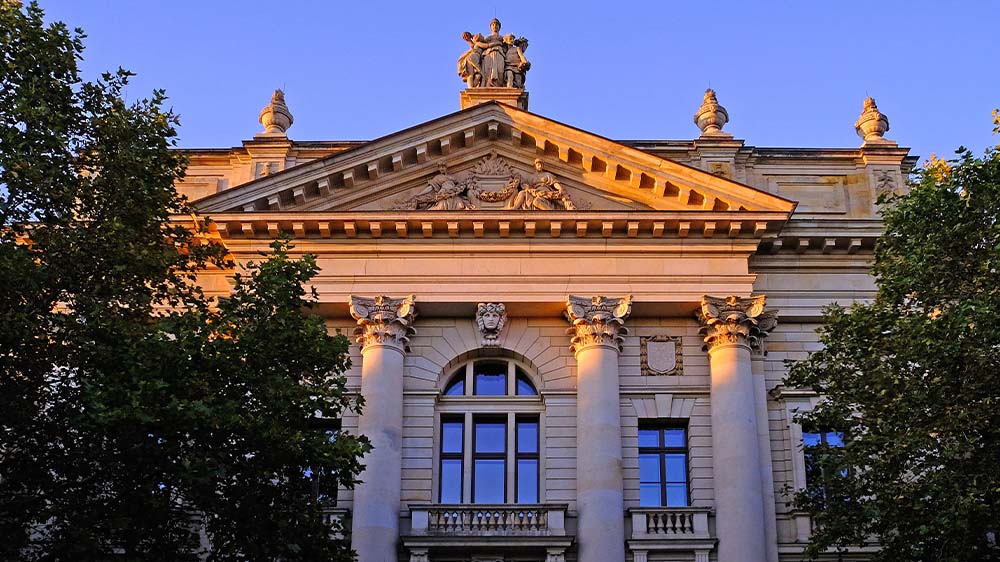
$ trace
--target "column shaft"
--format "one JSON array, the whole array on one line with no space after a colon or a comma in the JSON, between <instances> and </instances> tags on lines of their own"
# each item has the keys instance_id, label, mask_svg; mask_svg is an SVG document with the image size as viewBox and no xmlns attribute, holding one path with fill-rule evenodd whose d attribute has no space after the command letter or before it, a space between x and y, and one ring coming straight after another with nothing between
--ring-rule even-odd
<instances>
[{"instance_id":1,"label":"column shaft","mask_svg":"<svg viewBox=\"0 0 1000 562\"><path fill-rule=\"evenodd\" d=\"M703 325L701 331L710 360L711 390L711 410L716 523L719 562L763 562L767 560L764 494L761 472L761 451L759 443L756 396L751 359L751 347L758 347L777 323L775 311L765 311L766 297L762 295L747 298L733 295L725 298L703 296L698 316Z\"/></svg>"},{"instance_id":2,"label":"column shaft","mask_svg":"<svg viewBox=\"0 0 1000 562\"><path fill-rule=\"evenodd\" d=\"M351 297L350 312L359 323L354 332L358 343L362 344L361 393L365 400L364 410L359 420L358 433L369 438L373 447L363 460L365 466L354 494L351 542L360 562L396 562L399 531L399 513L401 505L403 401L404 379L404 354L409 337L414 332L412 325L415 315L412 296L397 300L381 295L373 298Z\"/></svg>"},{"instance_id":3,"label":"column shaft","mask_svg":"<svg viewBox=\"0 0 1000 562\"><path fill-rule=\"evenodd\" d=\"M382 562L397 561L396 544L399 528L399 514L401 499L401 473L403 374L403 352L394 346L374 345L363 348L361 391L366 403L359 421L358 432L370 438L373 448L364 458L365 469L360 476L362 482L355 487L353 510L352 545L362 561Z\"/></svg>"},{"instance_id":4,"label":"column shaft","mask_svg":"<svg viewBox=\"0 0 1000 562\"><path fill-rule=\"evenodd\" d=\"M761 562L766 561L763 501L764 497L759 469L760 460L749 346L739 344L726 344L714 347L709 351L711 374L711 413L717 535L719 539L718 562Z\"/></svg>"},{"instance_id":5,"label":"column shaft","mask_svg":"<svg viewBox=\"0 0 1000 562\"><path fill-rule=\"evenodd\" d=\"M618 351L611 347L594 345L577 352L577 487L579 554L581 562L624 562L624 543L625 539L623 481L619 387Z\"/></svg>"},{"instance_id":6,"label":"column shaft","mask_svg":"<svg viewBox=\"0 0 1000 562\"><path fill-rule=\"evenodd\" d=\"M597 296L590 298L569 296L566 315L573 326L569 331L577 363L577 493L579 562L625 562L625 537L621 423L619 388L619 355L626 330L623 325L631 310L631 297L613 298Z\"/></svg>"}]
</instances>

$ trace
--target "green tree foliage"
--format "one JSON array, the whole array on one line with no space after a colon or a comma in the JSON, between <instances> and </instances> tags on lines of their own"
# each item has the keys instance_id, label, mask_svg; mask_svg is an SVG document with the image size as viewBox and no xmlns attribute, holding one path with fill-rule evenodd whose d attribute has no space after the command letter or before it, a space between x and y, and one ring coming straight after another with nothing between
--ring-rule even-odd
<instances>
[{"instance_id":1,"label":"green tree foliage","mask_svg":"<svg viewBox=\"0 0 1000 562\"><path fill-rule=\"evenodd\" d=\"M224 248L169 220L192 211L172 186L183 177L185 160L174 146L176 116L165 109L163 91L130 104L122 99L130 74L122 69L93 83L81 81L77 65L83 49L81 31L46 23L38 6L0 0L0 538L0 559L56 562L114 560L171 561L197 560L209 545L211 561L351 560L350 549L325 522L312 490L329 496L355 481L367 440L316 423L359 408L359 400L345 392L347 338L329 335L321 318L306 313L316 296L303 288L318 271L312 256L292 259L287 239L274 243L272 252L238 276L231 296L217 301L207 298L196 285L196 273L210 267L229 267Z\"/></svg>"},{"instance_id":2,"label":"green tree foliage","mask_svg":"<svg viewBox=\"0 0 1000 562\"><path fill-rule=\"evenodd\" d=\"M933 160L919 172L908 194L884 200L885 232L876 249L873 269L878 289L873 303L828 308L821 334L825 348L792 367L785 384L814 389L826 398L810 413L800 416L804 424L845 433L845 448L819 447L811 452L821 474L794 500L797 506L810 512L817 527L810 545L810 554L875 541L882 544L877 561L1000 561L1000 334L1000 146L988 149L981 159L962 147L954 161Z\"/></svg>"}]
</instances>

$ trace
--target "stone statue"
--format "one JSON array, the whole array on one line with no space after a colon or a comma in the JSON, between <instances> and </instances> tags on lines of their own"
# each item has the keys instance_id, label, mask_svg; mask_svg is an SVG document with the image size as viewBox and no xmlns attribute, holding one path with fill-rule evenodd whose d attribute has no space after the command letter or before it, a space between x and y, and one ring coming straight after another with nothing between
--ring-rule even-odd
<instances>
[{"instance_id":1,"label":"stone statue","mask_svg":"<svg viewBox=\"0 0 1000 562\"><path fill-rule=\"evenodd\" d=\"M438 165L438 173L429 180L427 186L420 193L408 200L397 203L395 208L401 210L476 210L477 206L468 199L469 183L447 173L447 165L443 162Z\"/></svg>"},{"instance_id":2,"label":"stone statue","mask_svg":"<svg viewBox=\"0 0 1000 562\"><path fill-rule=\"evenodd\" d=\"M499 336L506 322L506 309L504 303L479 303L477 309L476 318L479 329L483 337L483 345L487 347L499 346Z\"/></svg>"},{"instance_id":3,"label":"stone statue","mask_svg":"<svg viewBox=\"0 0 1000 562\"><path fill-rule=\"evenodd\" d=\"M492 88L503 87L524 89L525 75L531 65L523 55L528 45L527 39L523 37L515 39L511 33L505 37L500 35L501 23L496 17L490 23L491 34L485 36L464 31L461 38L470 44L469 50L462 54L458 61L458 74L466 83L468 88L488 87Z\"/></svg>"},{"instance_id":4,"label":"stone statue","mask_svg":"<svg viewBox=\"0 0 1000 562\"><path fill-rule=\"evenodd\" d=\"M463 33L462 38L470 44L470 49L459 58L458 65L458 74L467 84L468 88L478 87L482 80L482 72L481 63L483 50L475 44L483 42L483 36L477 33L473 36L469 31Z\"/></svg>"},{"instance_id":5,"label":"stone statue","mask_svg":"<svg viewBox=\"0 0 1000 562\"><path fill-rule=\"evenodd\" d=\"M486 87L503 87L503 77L505 65L505 50L502 37L499 33L502 24L494 17L490 24L491 34L474 44L483 50L482 61L482 77L481 86Z\"/></svg>"},{"instance_id":6,"label":"stone statue","mask_svg":"<svg viewBox=\"0 0 1000 562\"><path fill-rule=\"evenodd\" d=\"M513 198L508 201L506 208L520 210L555 210L558 206L565 210L576 210L576 207L569 195L553 175L543 170L542 162L539 158L534 161L537 173L530 183L521 182L521 189Z\"/></svg>"},{"instance_id":7,"label":"stone statue","mask_svg":"<svg viewBox=\"0 0 1000 562\"><path fill-rule=\"evenodd\" d=\"M524 88L525 74L530 67L530 62L524 57L524 50L526 50L528 42L526 38L515 39L514 34L509 34L504 37L504 44L506 49L504 78L505 86L509 88Z\"/></svg>"}]
</instances>

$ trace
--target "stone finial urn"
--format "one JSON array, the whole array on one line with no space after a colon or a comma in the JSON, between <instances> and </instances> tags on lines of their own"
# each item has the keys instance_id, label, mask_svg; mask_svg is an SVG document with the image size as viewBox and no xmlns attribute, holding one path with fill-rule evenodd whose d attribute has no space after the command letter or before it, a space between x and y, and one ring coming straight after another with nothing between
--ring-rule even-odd
<instances>
[{"instance_id":1,"label":"stone finial urn","mask_svg":"<svg viewBox=\"0 0 1000 562\"><path fill-rule=\"evenodd\" d=\"M889 122L887 117L879 111L875 101L872 97L867 97L864 102L863 110L855 125L857 133L865 142L880 142L887 141L883 137L884 133L889 130Z\"/></svg>"},{"instance_id":2,"label":"stone finial urn","mask_svg":"<svg viewBox=\"0 0 1000 562\"><path fill-rule=\"evenodd\" d=\"M273 93L271 101L266 107L261 110L258 120L265 127L264 135L279 135L284 136L288 128L293 124L294 120L285 102L283 90L277 88Z\"/></svg>"},{"instance_id":3,"label":"stone finial urn","mask_svg":"<svg viewBox=\"0 0 1000 562\"><path fill-rule=\"evenodd\" d=\"M710 88L705 91L703 102L694 116L694 122L702 132L702 136L719 136L728 134L722 132L722 127L728 122L729 118L728 114L725 108L719 104L714 90Z\"/></svg>"}]
</instances>

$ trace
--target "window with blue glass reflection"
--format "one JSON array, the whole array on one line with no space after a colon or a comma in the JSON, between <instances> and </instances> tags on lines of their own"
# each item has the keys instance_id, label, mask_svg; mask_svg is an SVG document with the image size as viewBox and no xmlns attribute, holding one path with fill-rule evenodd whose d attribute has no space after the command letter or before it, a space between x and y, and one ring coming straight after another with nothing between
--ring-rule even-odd
<instances>
[{"instance_id":1,"label":"window with blue glass reflection","mask_svg":"<svg viewBox=\"0 0 1000 562\"><path fill-rule=\"evenodd\" d=\"M516 419L516 480L517 484L515 502L520 503L539 503L539 427L537 417L519 416Z\"/></svg>"},{"instance_id":2,"label":"window with blue glass reflection","mask_svg":"<svg viewBox=\"0 0 1000 562\"><path fill-rule=\"evenodd\" d=\"M812 484L823 480L823 469L817 458L818 451L822 449L838 449L844 447L844 433L832 431L803 431L803 452L807 484ZM825 496L827 491L821 490L821 494Z\"/></svg>"},{"instance_id":3,"label":"window with blue glass reflection","mask_svg":"<svg viewBox=\"0 0 1000 562\"><path fill-rule=\"evenodd\" d=\"M461 396L465 394L465 380L464 378L465 372L464 368L452 375L451 380L446 388L445 387L444 395L449 396Z\"/></svg>"},{"instance_id":4,"label":"window with blue glass reflection","mask_svg":"<svg viewBox=\"0 0 1000 562\"><path fill-rule=\"evenodd\" d=\"M441 425L440 484L439 502L444 503L462 503L463 454L464 436L464 424L461 417L443 417Z\"/></svg>"},{"instance_id":5,"label":"window with blue glass reflection","mask_svg":"<svg viewBox=\"0 0 1000 562\"><path fill-rule=\"evenodd\" d=\"M530 378L521 367L502 361L479 361L459 369L450 376L443 392L443 396L463 396L468 395L491 396L503 396L511 394L519 396L538 396L538 392ZM513 388L508 388L508 377L512 368L514 373L513 382ZM471 368L471 380L467 382L466 369Z\"/></svg>"},{"instance_id":6,"label":"window with blue glass reflection","mask_svg":"<svg viewBox=\"0 0 1000 562\"><path fill-rule=\"evenodd\" d=\"M649 506L683 507L688 505L688 458L686 429L675 425L656 423L642 423L638 429L639 445L640 506Z\"/></svg>"},{"instance_id":7,"label":"window with blue glass reflection","mask_svg":"<svg viewBox=\"0 0 1000 562\"><path fill-rule=\"evenodd\" d=\"M537 391L526 374L518 366L516 369L516 394L520 396L537 396Z\"/></svg>"},{"instance_id":8,"label":"window with blue glass reflection","mask_svg":"<svg viewBox=\"0 0 1000 562\"><path fill-rule=\"evenodd\" d=\"M474 418L474 430L473 469L472 482L473 493L472 502L492 504L505 502L506 484L506 424L502 419L492 418Z\"/></svg>"},{"instance_id":9,"label":"window with blue glass reflection","mask_svg":"<svg viewBox=\"0 0 1000 562\"><path fill-rule=\"evenodd\" d=\"M502 396L507 394L507 364L498 362L478 362L474 364L474 394L481 396Z\"/></svg>"},{"instance_id":10,"label":"window with blue glass reflection","mask_svg":"<svg viewBox=\"0 0 1000 562\"><path fill-rule=\"evenodd\" d=\"M442 390L443 404L447 404L447 413L441 413L438 436L439 440L437 475L438 483L437 500L442 504L453 503L500 504L512 502L526 504L538 503L543 493L540 487L540 454L539 393L529 374L513 359L492 358L469 361L452 372ZM489 397L484 402L477 397ZM522 400L534 396L536 400Z\"/></svg>"}]
</instances>

